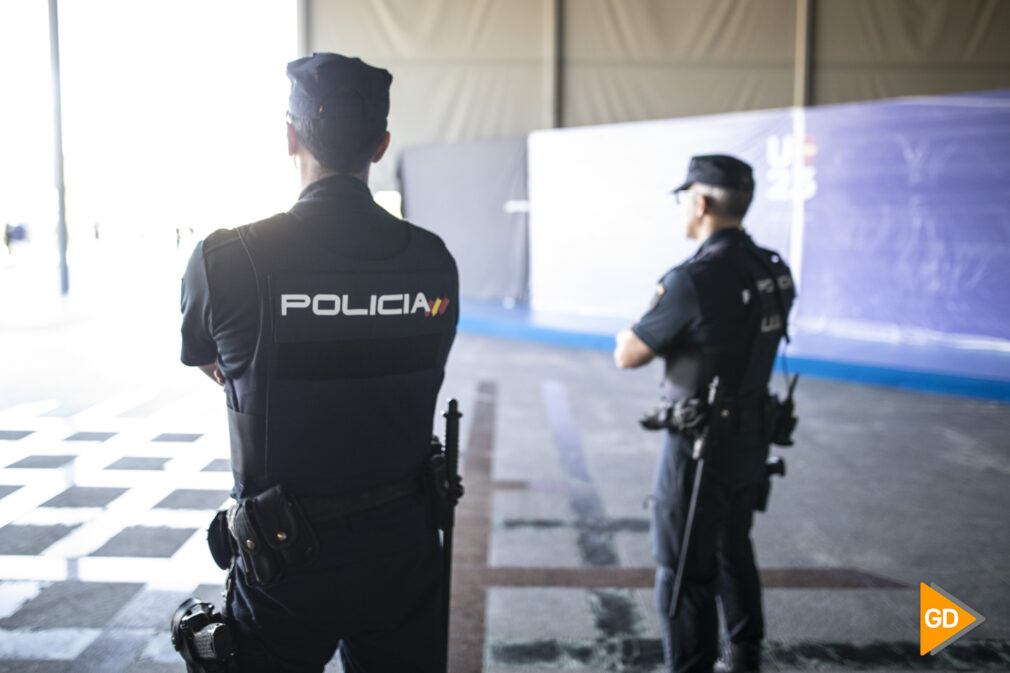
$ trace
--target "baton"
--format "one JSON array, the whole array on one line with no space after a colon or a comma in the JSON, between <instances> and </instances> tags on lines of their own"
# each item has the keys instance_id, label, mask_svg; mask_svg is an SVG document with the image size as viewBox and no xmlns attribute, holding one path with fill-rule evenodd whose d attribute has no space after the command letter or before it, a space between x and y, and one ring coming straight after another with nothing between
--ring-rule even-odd
<instances>
[{"instance_id":1,"label":"baton","mask_svg":"<svg viewBox=\"0 0 1010 673\"><path fill-rule=\"evenodd\" d=\"M696 462L696 470L685 529L682 540L669 611L670 619L676 619L679 609L679 600L693 526L704 466L704 458L699 458Z\"/></svg>"},{"instance_id":2,"label":"baton","mask_svg":"<svg viewBox=\"0 0 1010 673\"><path fill-rule=\"evenodd\" d=\"M720 380L718 376L713 378L709 386L708 404L709 422L696 440L693 449L693 456L696 466L688 513L681 545L669 610L669 617L675 620L679 611L679 602L696 512L698 499L702 484L705 460L705 451L712 425L720 422L723 415L721 400Z\"/></svg>"},{"instance_id":3,"label":"baton","mask_svg":"<svg viewBox=\"0 0 1010 673\"><path fill-rule=\"evenodd\" d=\"M462 416L458 409L457 399L449 399L448 410L442 414L445 419L445 453L447 486L445 516L442 540L443 572L442 583L442 622L444 629L444 636L442 646L442 670L448 673L449 628L453 543L455 497L462 496L453 493L458 487L458 469L459 455L458 446L459 420Z\"/></svg>"}]
</instances>

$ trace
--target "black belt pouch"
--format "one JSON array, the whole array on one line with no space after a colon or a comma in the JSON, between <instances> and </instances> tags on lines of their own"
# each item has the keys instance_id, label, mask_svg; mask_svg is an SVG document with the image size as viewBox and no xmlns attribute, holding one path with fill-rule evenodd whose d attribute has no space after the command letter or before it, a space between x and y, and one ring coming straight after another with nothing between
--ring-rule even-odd
<instances>
[{"instance_id":1,"label":"black belt pouch","mask_svg":"<svg viewBox=\"0 0 1010 673\"><path fill-rule=\"evenodd\" d=\"M304 514L296 499L290 496L279 485L271 488L254 498L257 524L266 544L282 556L286 564L291 566L304 565L314 558L318 548L316 536L308 519Z\"/></svg>"},{"instance_id":2,"label":"black belt pouch","mask_svg":"<svg viewBox=\"0 0 1010 673\"><path fill-rule=\"evenodd\" d=\"M287 567L304 565L314 557L318 547L315 534L295 501L278 485L233 507L230 513L229 527L242 558L248 581L255 586L268 586L279 581Z\"/></svg>"},{"instance_id":3,"label":"black belt pouch","mask_svg":"<svg viewBox=\"0 0 1010 673\"><path fill-rule=\"evenodd\" d=\"M228 510L221 510L216 513L208 528L207 535L209 549L216 564L222 569L228 569L235 551L233 539L229 531L227 520Z\"/></svg>"}]
</instances>

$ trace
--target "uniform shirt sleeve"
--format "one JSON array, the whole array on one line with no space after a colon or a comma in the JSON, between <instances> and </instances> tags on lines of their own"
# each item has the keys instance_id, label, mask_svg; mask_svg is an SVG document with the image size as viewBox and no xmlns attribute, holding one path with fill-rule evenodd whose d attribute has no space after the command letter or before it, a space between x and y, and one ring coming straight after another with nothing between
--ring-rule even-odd
<instances>
[{"instance_id":1,"label":"uniform shirt sleeve","mask_svg":"<svg viewBox=\"0 0 1010 673\"><path fill-rule=\"evenodd\" d=\"M194 249L183 277L181 286L182 336L182 344L181 361L187 366L196 366L215 362L217 358L217 347L212 335L211 316L212 318L210 291L205 266L202 241Z\"/></svg>"},{"instance_id":2,"label":"uniform shirt sleeve","mask_svg":"<svg viewBox=\"0 0 1010 673\"><path fill-rule=\"evenodd\" d=\"M694 284L687 272L680 269L674 269L663 278L658 287L649 309L632 328L635 335L657 354L667 354L685 335L691 326L697 324L701 317L700 305Z\"/></svg>"}]
</instances>

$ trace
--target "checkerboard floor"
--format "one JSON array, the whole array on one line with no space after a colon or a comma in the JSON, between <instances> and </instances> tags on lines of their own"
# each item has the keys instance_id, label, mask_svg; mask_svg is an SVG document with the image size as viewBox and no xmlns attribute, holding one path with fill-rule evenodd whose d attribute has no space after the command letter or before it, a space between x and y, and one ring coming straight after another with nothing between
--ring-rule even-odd
<instances>
[{"instance_id":1,"label":"checkerboard floor","mask_svg":"<svg viewBox=\"0 0 1010 673\"><path fill-rule=\"evenodd\" d=\"M167 625L176 605L194 592L219 601L224 574L212 562L206 549L205 528L214 512L228 500L232 480L219 425L202 411L211 400L202 392L167 405L161 413L143 418L127 417L122 399L61 417L57 401L22 404L0 411L0 670L7 671L180 671L185 669L169 643ZM171 419L188 419L175 428Z\"/></svg>"},{"instance_id":2,"label":"checkerboard floor","mask_svg":"<svg viewBox=\"0 0 1010 673\"><path fill-rule=\"evenodd\" d=\"M1002 531L1008 506L1005 406L805 379L800 388L801 424L789 459L791 476L775 483L770 514L757 519L754 538L766 580L767 671L830 670L1007 670L1010 665L1010 555ZM642 509L660 446L656 435L639 431L633 420L652 403L656 371L617 372L605 353L561 349L461 335L455 347L438 409L450 393L462 401L461 448L466 494L458 511L453 589L453 672L532 673L546 671L657 673L664 668L652 592L647 510ZM202 381L170 390L127 390L85 407L53 400L30 400L0 409L0 672L182 673L184 666L170 645L167 628L173 609L190 594L218 602L224 577L206 551L205 528L232 486L221 391ZM986 615L988 622L936 659L917 657L917 582L933 580ZM926 509L932 512L928 527L914 525Z\"/></svg>"},{"instance_id":3,"label":"checkerboard floor","mask_svg":"<svg viewBox=\"0 0 1010 673\"><path fill-rule=\"evenodd\" d=\"M157 410L144 403L150 414L138 417L124 395L83 410L64 407L55 401L31 402L0 410L0 671L38 671L181 672L185 668L170 643L167 625L176 605L192 594L220 604L224 573L214 565L206 548L205 529L214 512L229 501L231 474L219 397L210 386ZM599 661L619 661L618 647L644 648L651 664L633 670L652 671L660 658L656 631L650 620L649 590L629 589L486 587L486 628L499 635L480 646L489 670L526 670ZM494 565L579 566L578 543L567 515L569 496L547 484L545 492L495 493L497 535L484 540L488 555ZM645 522L639 514L635 524L625 527L638 542L622 545L632 557L643 558ZM571 616L560 631L551 616L536 608L544 596ZM554 640L547 645L530 640L530 624L541 623ZM585 642L598 651L587 660ZM327 672L340 671L339 663L331 662ZM529 550L543 549L544 559ZM542 468L529 467L550 479Z\"/></svg>"}]
</instances>

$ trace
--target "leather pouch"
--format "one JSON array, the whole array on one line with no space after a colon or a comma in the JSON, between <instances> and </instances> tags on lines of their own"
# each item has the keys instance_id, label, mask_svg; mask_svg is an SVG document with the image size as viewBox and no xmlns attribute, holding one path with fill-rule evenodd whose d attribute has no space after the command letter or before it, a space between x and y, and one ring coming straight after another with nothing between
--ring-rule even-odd
<instances>
[{"instance_id":1,"label":"leather pouch","mask_svg":"<svg viewBox=\"0 0 1010 673\"><path fill-rule=\"evenodd\" d=\"M266 586L276 582L279 578L283 569L283 557L278 552L267 545L256 524L256 505L254 500L250 499L233 506L228 513L228 526L241 558L247 581L254 586Z\"/></svg>"},{"instance_id":2,"label":"leather pouch","mask_svg":"<svg viewBox=\"0 0 1010 673\"><path fill-rule=\"evenodd\" d=\"M318 547L315 535L311 525L294 498L288 497L279 484L254 497L256 522L264 542L272 549L280 553L289 565L304 565L314 557Z\"/></svg>"},{"instance_id":3,"label":"leather pouch","mask_svg":"<svg viewBox=\"0 0 1010 673\"><path fill-rule=\"evenodd\" d=\"M222 569L228 569L235 552L234 541L228 529L227 516L229 510L221 510L216 513L208 528L207 535L208 545L212 556L216 564Z\"/></svg>"}]
</instances>

